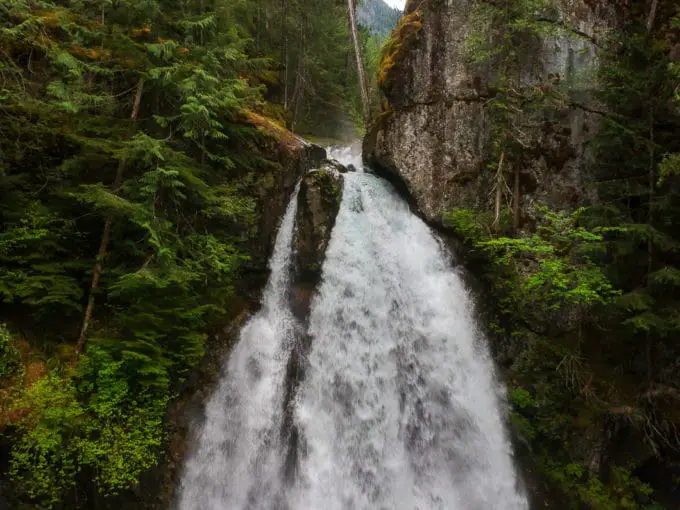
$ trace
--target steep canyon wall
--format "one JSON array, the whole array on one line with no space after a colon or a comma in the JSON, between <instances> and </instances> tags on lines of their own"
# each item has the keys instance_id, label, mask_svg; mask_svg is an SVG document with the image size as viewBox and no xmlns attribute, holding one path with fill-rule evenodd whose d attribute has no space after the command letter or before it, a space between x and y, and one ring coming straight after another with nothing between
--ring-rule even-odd
<instances>
[{"instance_id":1,"label":"steep canyon wall","mask_svg":"<svg viewBox=\"0 0 680 510\"><path fill-rule=\"evenodd\" d=\"M493 56L483 63L475 63L470 56L469 41L473 33L482 30L478 16L479 6L485 3L466 0L426 0L420 3L409 2L406 13L417 27L407 32L390 68L384 71L383 89L386 99L385 111L365 140L365 156L374 167L403 181L423 214L430 220L439 221L442 211L454 207L481 206L491 201L496 160L490 161L494 124L489 105L497 92L502 55ZM555 207L569 206L592 197L584 171L588 156L587 144L601 117L590 90L597 59L598 39L615 25L616 17L612 6L581 0L563 0L554 3L554 8L545 14L546 33L541 37L533 37L520 56L513 86L519 89L545 90L549 87L562 86L568 90L562 103L531 114L517 112L516 125L523 148L531 157L522 162L519 172L524 209L532 200L541 200Z\"/></svg>"}]
</instances>

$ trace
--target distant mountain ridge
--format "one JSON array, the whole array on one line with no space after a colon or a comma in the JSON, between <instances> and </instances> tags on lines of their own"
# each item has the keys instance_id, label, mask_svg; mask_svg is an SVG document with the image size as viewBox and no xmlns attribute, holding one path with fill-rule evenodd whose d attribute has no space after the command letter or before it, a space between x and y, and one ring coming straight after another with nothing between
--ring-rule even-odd
<instances>
[{"instance_id":1,"label":"distant mountain ridge","mask_svg":"<svg viewBox=\"0 0 680 510\"><path fill-rule=\"evenodd\" d=\"M384 0L363 0L357 7L357 17L359 24L368 29L373 35L377 35L381 37L387 37L390 33L402 15L402 10L390 7Z\"/></svg>"}]
</instances>

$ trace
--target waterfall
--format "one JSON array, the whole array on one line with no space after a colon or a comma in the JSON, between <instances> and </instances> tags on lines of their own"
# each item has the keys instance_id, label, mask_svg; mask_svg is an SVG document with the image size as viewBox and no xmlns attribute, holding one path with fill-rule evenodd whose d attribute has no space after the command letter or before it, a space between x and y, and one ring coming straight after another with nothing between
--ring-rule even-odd
<instances>
[{"instance_id":1,"label":"waterfall","mask_svg":"<svg viewBox=\"0 0 680 510\"><path fill-rule=\"evenodd\" d=\"M198 447L187 463L181 483L178 507L182 510L231 510L253 508L250 502L255 497L271 502L280 491L279 481L282 462L281 445L281 431L286 365L292 349L297 325L287 304L291 266L292 244L298 187L292 195L279 229L270 263L270 277L264 292L262 308L242 329L239 340L230 357L217 389L207 403L204 422L198 436ZM266 505L262 508L275 509L275 505Z\"/></svg>"},{"instance_id":2,"label":"waterfall","mask_svg":"<svg viewBox=\"0 0 680 510\"><path fill-rule=\"evenodd\" d=\"M322 281L313 300L306 332L312 338L304 375L292 404L292 423L297 441L289 442L290 432L283 430L284 384L287 360L303 325L296 325L287 306L286 292L296 196L292 199L278 235L262 311L245 326L218 389L207 405L207 418L199 435L197 448L187 464L180 488L179 510L403 510L526 510L529 504L519 490L501 414L502 388L497 384L484 340L476 329L469 296L445 248L422 220L415 216L387 182L363 172L345 174L342 201L322 268ZM290 447L296 449L293 473L284 468ZM341 152L330 152L335 156L347 161Z\"/></svg>"}]
</instances>

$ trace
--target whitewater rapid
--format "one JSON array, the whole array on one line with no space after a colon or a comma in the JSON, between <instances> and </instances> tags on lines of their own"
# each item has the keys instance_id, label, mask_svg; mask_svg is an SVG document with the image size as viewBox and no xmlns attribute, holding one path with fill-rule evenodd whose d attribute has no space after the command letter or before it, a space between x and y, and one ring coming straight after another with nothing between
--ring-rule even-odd
<instances>
[{"instance_id":1,"label":"whitewater rapid","mask_svg":"<svg viewBox=\"0 0 680 510\"><path fill-rule=\"evenodd\" d=\"M290 311L288 296L291 274L292 244L297 197L294 193L278 233L262 309L244 327L238 344L230 356L219 387L206 406L206 417L197 436L197 444L184 469L177 505L180 510L436 510L525 510L529 506L519 486L502 417L502 387L497 383L485 343L476 326L470 298L446 248L385 181L365 172L345 173L342 201L322 268L322 281L312 302L308 324L298 324ZM285 399L286 367L294 346L306 334L312 339L303 378L291 403ZM361 168L356 155L347 150L331 152L332 156ZM285 405L293 419L284 420Z\"/></svg>"}]
</instances>

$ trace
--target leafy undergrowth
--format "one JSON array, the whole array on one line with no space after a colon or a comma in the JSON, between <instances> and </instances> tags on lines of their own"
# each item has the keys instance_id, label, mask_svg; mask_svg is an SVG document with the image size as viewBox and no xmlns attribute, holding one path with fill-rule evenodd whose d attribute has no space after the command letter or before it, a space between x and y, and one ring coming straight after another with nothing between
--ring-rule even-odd
<instances>
[{"instance_id":1,"label":"leafy undergrowth","mask_svg":"<svg viewBox=\"0 0 680 510\"><path fill-rule=\"evenodd\" d=\"M31 347L27 341L11 334L7 327L0 323L0 435L8 428L18 425L31 410L23 404L22 398L25 392L29 390L49 372L47 365L39 351Z\"/></svg>"},{"instance_id":2,"label":"leafy undergrowth","mask_svg":"<svg viewBox=\"0 0 680 510\"><path fill-rule=\"evenodd\" d=\"M478 270L487 288L491 307L489 331L496 338L494 349L511 351L508 369L509 399L512 407L511 420L516 435L529 447L531 460L544 482L571 504L587 504L589 508L600 510L664 508L654 503L654 489L634 475L642 460L676 447L674 432L680 425L680 415L675 411L674 398L651 396L643 378L624 370L616 356L616 341L606 342L607 317L622 297L622 292L614 288L600 262L613 237L626 235L622 227L585 228L586 211L582 208L569 215L538 206L535 210L537 225L535 232L523 231L511 238L500 235L510 218L507 213L496 226L491 214L459 209L445 215L446 221L466 243L470 263ZM629 430L629 441L640 442L636 448L625 447L609 459L613 431ZM634 451L651 449L650 453L637 457Z\"/></svg>"}]
</instances>

